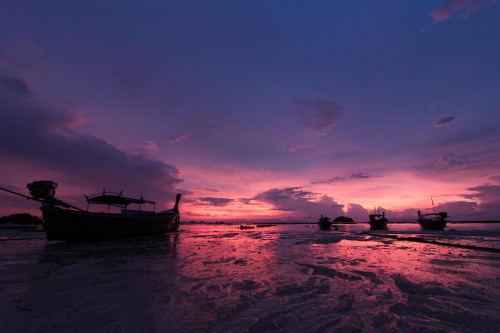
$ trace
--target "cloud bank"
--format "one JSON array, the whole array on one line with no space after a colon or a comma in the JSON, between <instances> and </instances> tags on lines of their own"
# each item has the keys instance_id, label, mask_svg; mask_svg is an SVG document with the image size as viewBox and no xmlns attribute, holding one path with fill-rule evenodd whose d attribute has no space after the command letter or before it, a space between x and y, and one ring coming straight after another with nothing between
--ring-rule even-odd
<instances>
[{"instance_id":1,"label":"cloud bank","mask_svg":"<svg viewBox=\"0 0 500 333\"><path fill-rule=\"evenodd\" d=\"M16 78L0 77L0 156L5 160L10 159L32 166L36 166L36 174L27 175L26 183L57 171L66 178L97 189L103 188L144 192L145 196L155 195L155 199L172 200L171 196L175 188L181 181L178 177L178 170L173 166L142 156L130 154L122 151L112 144L94 136L76 133L68 126L75 123L79 116L70 110L45 104L34 99L33 93L23 81Z\"/></svg>"},{"instance_id":2,"label":"cloud bank","mask_svg":"<svg viewBox=\"0 0 500 333\"><path fill-rule=\"evenodd\" d=\"M204 204L202 205L209 205L223 207L221 206L226 206L233 202L235 200L233 199L226 198L210 197L203 197L198 199Z\"/></svg>"},{"instance_id":3,"label":"cloud bank","mask_svg":"<svg viewBox=\"0 0 500 333\"><path fill-rule=\"evenodd\" d=\"M308 218L315 217L319 218L320 214L333 217L344 215L343 209L343 205L336 202L330 197L324 194L318 201L315 193L305 191L298 187L290 187L288 188L274 188L258 194L251 200L256 200L273 206L275 210L286 212L294 212L293 216L298 216L302 218Z\"/></svg>"}]
</instances>

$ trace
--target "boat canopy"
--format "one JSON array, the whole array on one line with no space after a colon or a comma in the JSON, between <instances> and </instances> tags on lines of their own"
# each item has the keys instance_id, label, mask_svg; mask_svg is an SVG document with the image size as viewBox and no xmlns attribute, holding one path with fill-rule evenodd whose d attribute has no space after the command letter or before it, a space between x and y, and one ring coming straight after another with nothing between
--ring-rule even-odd
<instances>
[{"instance_id":1,"label":"boat canopy","mask_svg":"<svg viewBox=\"0 0 500 333\"><path fill-rule=\"evenodd\" d=\"M88 203L96 204L111 205L127 207L130 204L155 204L155 201L151 201L145 200L141 197L140 199L134 198L130 198L122 196L122 193L118 194L116 193L112 193L108 192L108 193L103 192L102 194L97 194L86 197Z\"/></svg>"}]
</instances>

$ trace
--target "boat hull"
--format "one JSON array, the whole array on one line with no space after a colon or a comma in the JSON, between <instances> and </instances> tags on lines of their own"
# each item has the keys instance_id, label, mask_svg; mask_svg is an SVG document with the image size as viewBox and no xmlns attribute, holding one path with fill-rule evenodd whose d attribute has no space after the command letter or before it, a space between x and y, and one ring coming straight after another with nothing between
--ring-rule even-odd
<instances>
[{"instance_id":1,"label":"boat hull","mask_svg":"<svg viewBox=\"0 0 500 333\"><path fill-rule=\"evenodd\" d=\"M371 221L369 222L371 231L372 230L387 230L387 228L388 220L374 220L376 221Z\"/></svg>"},{"instance_id":2,"label":"boat hull","mask_svg":"<svg viewBox=\"0 0 500 333\"><path fill-rule=\"evenodd\" d=\"M433 220L419 219L418 222L423 230L442 230L446 227L447 221L443 220Z\"/></svg>"},{"instance_id":3,"label":"boat hull","mask_svg":"<svg viewBox=\"0 0 500 333\"><path fill-rule=\"evenodd\" d=\"M179 213L175 210L139 216L128 216L120 214L94 213L60 208L52 206L41 206L43 217L43 226L48 240L83 240L106 239L153 235L158 235L177 230L179 221Z\"/></svg>"},{"instance_id":4,"label":"boat hull","mask_svg":"<svg viewBox=\"0 0 500 333\"><path fill-rule=\"evenodd\" d=\"M319 223L319 226L320 230L330 230L332 225L332 223Z\"/></svg>"}]
</instances>

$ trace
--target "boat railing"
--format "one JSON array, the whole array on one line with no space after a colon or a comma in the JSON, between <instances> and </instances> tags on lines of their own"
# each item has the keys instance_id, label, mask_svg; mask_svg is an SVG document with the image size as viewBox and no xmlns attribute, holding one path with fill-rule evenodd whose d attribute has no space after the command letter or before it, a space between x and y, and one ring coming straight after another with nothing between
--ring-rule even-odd
<instances>
[{"instance_id":1,"label":"boat railing","mask_svg":"<svg viewBox=\"0 0 500 333\"><path fill-rule=\"evenodd\" d=\"M141 204L149 204L153 205L153 212L154 214L156 201L143 200L142 195L140 199L134 198L123 197L123 191L119 192L106 192L104 189L103 192L90 195L89 196L85 195L87 202L87 211L89 211L91 204L100 205L104 205L108 207L108 213L111 207L116 207L120 209L121 213L137 211L138 212L142 211ZM129 204L137 204L140 208L137 210L128 210L127 208ZM146 211L146 213L151 213L150 211ZM137 215L136 213L133 214Z\"/></svg>"}]
</instances>

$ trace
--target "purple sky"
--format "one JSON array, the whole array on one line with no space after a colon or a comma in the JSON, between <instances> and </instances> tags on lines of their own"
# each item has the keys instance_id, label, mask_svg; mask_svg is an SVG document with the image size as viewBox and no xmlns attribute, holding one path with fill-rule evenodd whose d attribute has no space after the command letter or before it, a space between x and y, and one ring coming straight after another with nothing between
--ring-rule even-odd
<instances>
[{"instance_id":1,"label":"purple sky","mask_svg":"<svg viewBox=\"0 0 500 333\"><path fill-rule=\"evenodd\" d=\"M27 193L25 185L34 180L50 179L59 183L58 198L85 207L84 196L106 189L158 201L157 209L170 208L177 192L183 193L181 212L184 220L278 219L315 222L320 214L332 217L347 215L364 222L377 206L392 220L416 220L416 210L432 211L431 196L436 210L447 210L451 220L500 220L500 2L495 0L407 1L133 1L4 1L0 13L0 186ZM38 204L0 192L0 215L26 211L38 214Z\"/></svg>"}]
</instances>

